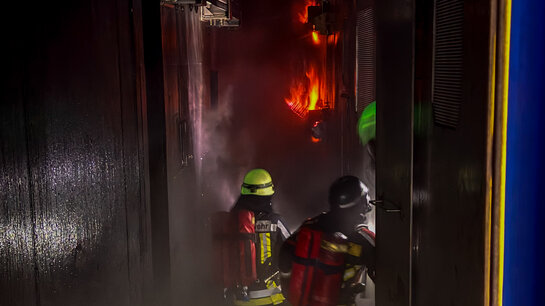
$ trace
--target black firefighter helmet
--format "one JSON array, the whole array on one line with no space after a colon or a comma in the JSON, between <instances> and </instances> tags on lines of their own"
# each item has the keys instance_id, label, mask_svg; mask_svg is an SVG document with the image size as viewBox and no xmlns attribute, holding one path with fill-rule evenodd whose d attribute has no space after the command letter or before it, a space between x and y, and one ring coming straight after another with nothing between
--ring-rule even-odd
<instances>
[{"instance_id":1,"label":"black firefighter helmet","mask_svg":"<svg viewBox=\"0 0 545 306\"><path fill-rule=\"evenodd\" d=\"M364 214L370 211L371 209L369 202L368 188L355 176L348 175L339 178L332 184L329 190L329 202L331 210L346 209L358 206L361 206L362 212Z\"/></svg>"}]
</instances>

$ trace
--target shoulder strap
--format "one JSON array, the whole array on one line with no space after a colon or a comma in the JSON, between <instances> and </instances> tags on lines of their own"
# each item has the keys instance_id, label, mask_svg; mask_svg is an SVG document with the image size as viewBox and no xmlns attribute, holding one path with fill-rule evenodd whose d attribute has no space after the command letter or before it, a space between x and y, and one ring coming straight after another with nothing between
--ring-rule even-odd
<instances>
[{"instance_id":1,"label":"shoulder strap","mask_svg":"<svg viewBox=\"0 0 545 306\"><path fill-rule=\"evenodd\" d=\"M367 228L366 226L362 225L361 225L357 227L356 231L364 238L374 247L375 247L375 233L374 233Z\"/></svg>"}]
</instances>

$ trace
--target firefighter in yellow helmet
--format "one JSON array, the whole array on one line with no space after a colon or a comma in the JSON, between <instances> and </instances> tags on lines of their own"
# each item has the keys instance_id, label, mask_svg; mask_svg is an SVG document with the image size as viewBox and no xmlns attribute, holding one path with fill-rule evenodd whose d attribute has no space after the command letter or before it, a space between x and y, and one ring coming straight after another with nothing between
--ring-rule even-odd
<instances>
[{"instance_id":1,"label":"firefighter in yellow helmet","mask_svg":"<svg viewBox=\"0 0 545 306\"><path fill-rule=\"evenodd\" d=\"M241 188L241 194L234 206L229 213L231 220L235 220L236 226L235 234L239 243L223 243L234 250L222 250L224 254L228 252L236 253L235 262L223 262L223 278L226 301L232 305L283 305L285 299L281 291L278 266L278 253L282 244L290 235L281 218L272 208L272 198L274 194L274 187L271 176L265 169L253 169L245 175Z\"/></svg>"},{"instance_id":2,"label":"firefighter in yellow helmet","mask_svg":"<svg viewBox=\"0 0 545 306\"><path fill-rule=\"evenodd\" d=\"M248 172L245 176L241 188L241 195L254 195L262 197L271 197L274 193L273 184L272 179L270 175L266 170L262 169L253 169Z\"/></svg>"}]
</instances>

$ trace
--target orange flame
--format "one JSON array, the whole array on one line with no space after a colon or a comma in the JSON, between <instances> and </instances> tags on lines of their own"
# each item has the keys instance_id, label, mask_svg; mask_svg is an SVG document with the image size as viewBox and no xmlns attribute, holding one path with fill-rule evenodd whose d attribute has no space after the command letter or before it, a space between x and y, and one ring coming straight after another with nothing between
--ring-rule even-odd
<instances>
[{"instance_id":1,"label":"orange flame","mask_svg":"<svg viewBox=\"0 0 545 306\"><path fill-rule=\"evenodd\" d=\"M297 77L293 78L289 91L289 97L284 99L286 103L295 114L302 118L306 117L310 110L318 110L333 107L334 101L335 84L329 80L326 87L326 68L323 60L327 53L327 46L333 44L337 44L337 35L329 35L325 37L320 36L318 31L313 31L304 37L306 38L310 36L312 43L317 47L312 49L312 53L310 61L304 61L303 71L304 75L302 73ZM303 23L308 23L308 7L316 5L316 0L304 0L304 12L301 6L297 6L297 20Z\"/></svg>"},{"instance_id":2,"label":"orange flame","mask_svg":"<svg viewBox=\"0 0 545 306\"><path fill-rule=\"evenodd\" d=\"M320 94L324 92L323 83L319 78L314 67L312 65L309 70L306 72L306 76L309 81L309 101L308 110L315 110L317 105L317 103L321 95Z\"/></svg>"},{"instance_id":3,"label":"orange flame","mask_svg":"<svg viewBox=\"0 0 545 306\"><path fill-rule=\"evenodd\" d=\"M306 98L306 93L305 95L306 89L305 84L299 81L294 81L294 83L290 89L290 98L285 98L285 101L292 110L295 113L302 118L304 118L308 112L307 106L308 102Z\"/></svg>"},{"instance_id":4,"label":"orange flame","mask_svg":"<svg viewBox=\"0 0 545 306\"><path fill-rule=\"evenodd\" d=\"M285 99L285 101L292 110L299 116L303 118L307 115L309 110L321 109L326 105L323 105L323 101L326 91L325 83L320 78L316 68L314 65L310 65L307 70L304 78L294 80L290 89L290 97Z\"/></svg>"},{"instance_id":5,"label":"orange flame","mask_svg":"<svg viewBox=\"0 0 545 306\"><path fill-rule=\"evenodd\" d=\"M327 37L327 43L330 44L337 45L338 41L338 36L335 32L335 34L329 35Z\"/></svg>"},{"instance_id":6,"label":"orange flame","mask_svg":"<svg viewBox=\"0 0 545 306\"><path fill-rule=\"evenodd\" d=\"M304 10L300 11L302 12L297 13L298 19L301 23L305 23L304 24L308 22L308 8L309 6L313 6L315 5L315 1L313 0L306 0L305 3Z\"/></svg>"},{"instance_id":7,"label":"orange flame","mask_svg":"<svg viewBox=\"0 0 545 306\"><path fill-rule=\"evenodd\" d=\"M317 45L320 44L320 39L318 35L318 32L317 31L313 31L311 37L312 35L312 39L313 43Z\"/></svg>"}]
</instances>

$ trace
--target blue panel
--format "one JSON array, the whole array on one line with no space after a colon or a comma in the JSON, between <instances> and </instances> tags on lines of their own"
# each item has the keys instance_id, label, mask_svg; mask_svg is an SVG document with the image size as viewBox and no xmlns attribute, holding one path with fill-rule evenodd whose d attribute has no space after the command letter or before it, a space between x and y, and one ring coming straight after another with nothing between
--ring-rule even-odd
<instances>
[{"instance_id":1,"label":"blue panel","mask_svg":"<svg viewBox=\"0 0 545 306\"><path fill-rule=\"evenodd\" d=\"M545 299L544 281L545 273L545 239L544 235L545 201L543 197L545 186L543 176L545 172L545 133L544 111L545 107L544 79L545 63L545 0L519 0L513 1L512 12L511 53L510 64L508 123L507 138L506 209L504 285L504 306L525 305L541 305Z\"/></svg>"}]
</instances>

